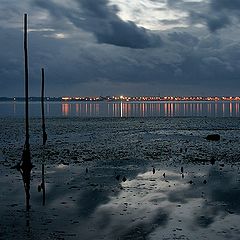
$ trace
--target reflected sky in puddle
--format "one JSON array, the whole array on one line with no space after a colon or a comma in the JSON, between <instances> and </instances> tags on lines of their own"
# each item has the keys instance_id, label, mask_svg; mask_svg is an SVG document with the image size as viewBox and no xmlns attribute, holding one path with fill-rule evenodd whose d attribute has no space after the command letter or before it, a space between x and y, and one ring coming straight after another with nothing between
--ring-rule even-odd
<instances>
[{"instance_id":1,"label":"reflected sky in puddle","mask_svg":"<svg viewBox=\"0 0 240 240\"><path fill-rule=\"evenodd\" d=\"M225 166L207 166L193 165L185 168L183 178L180 172L180 167L166 169L158 167L155 174L151 171L130 176L126 182L121 182L117 187L117 183L109 180L107 176L98 175L98 184L90 183L90 187L84 188L78 194L75 207L78 209L75 217L82 223L78 230L82 232L82 238L86 239L99 237L99 239L168 239L225 239L230 237L232 239L238 239L240 229L236 223L240 220L239 212L240 193L239 174L237 168ZM165 179L163 175L165 172Z\"/></svg>"},{"instance_id":2,"label":"reflected sky in puddle","mask_svg":"<svg viewBox=\"0 0 240 240\"><path fill-rule=\"evenodd\" d=\"M86 168L89 164L84 163L80 166L71 165L48 167L46 172L47 186L47 205L45 209L40 206L41 195L32 190L32 204L34 210L32 214L32 230L41 231L41 225L49 221L48 228L44 234L54 233L59 237L66 237L66 239L108 239L227 239L239 239L240 229L238 225L240 218L240 185L239 170L237 166L222 165L218 163L213 166L209 165L185 164L183 168L184 178L181 173L181 165L167 166L160 164L154 164L156 171L154 175L151 166L145 166L148 170L140 171L144 166L134 169L132 164L128 167L108 165L92 166L86 174ZM128 179L124 182L116 179L116 173ZM33 182L33 189L37 183ZM38 220L40 215L42 221Z\"/></svg>"},{"instance_id":3,"label":"reflected sky in puddle","mask_svg":"<svg viewBox=\"0 0 240 240\"><path fill-rule=\"evenodd\" d=\"M152 170L143 174L139 174L135 179L122 183L123 190L115 197L111 197L109 202L98 207L94 214L95 217L96 227L100 222L109 224L99 225L101 230L106 236L119 237L123 239L221 239L231 238L232 239L239 239L240 230L236 221L240 220L239 213L240 191L239 180L237 171L232 168L221 170L217 167L212 167L208 166L209 170L206 169L200 174L195 165L191 172L185 172L185 176L183 179L181 174L175 171L165 170L158 171L153 175ZM162 177L165 172L166 178ZM198 176L194 174L198 171Z\"/></svg>"}]
</instances>

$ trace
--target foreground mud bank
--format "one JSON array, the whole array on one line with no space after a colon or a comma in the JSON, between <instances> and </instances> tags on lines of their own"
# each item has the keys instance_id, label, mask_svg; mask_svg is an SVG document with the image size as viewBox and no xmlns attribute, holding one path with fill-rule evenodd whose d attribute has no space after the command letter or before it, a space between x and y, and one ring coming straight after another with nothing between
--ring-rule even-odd
<instances>
[{"instance_id":1,"label":"foreground mud bank","mask_svg":"<svg viewBox=\"0 0 240 240\"><path fill-rule=\"evenodd\" d=\"M38 186L41 182L41 173L42 149L40 145L41 137L41 130L38 125L39 119L32 119L31 139L32 155L35 166L32 173L31 192L31 209L29 213L25 213L24 191L21 176L16 170L11 168L19 159L21 155L22 133L21 127L23 123L22 119L6 119L1 119L1 148L0 181L1 191L0 200L1 206L0 239L186 239L239 239L240 229L238 223L240 219L240 210L239 206L240 198L239 141L239 119L207 119L203 118L147 119L48 119L48 132L49 138L45 153L47 157L45 169L46 189L46 206L42 206L42 193L38 191ZM215 133L221 136L220 140L215 142L206 140L206 135ZM214 165L210 160L214 157Z\"/></svg>"}]
</instances>

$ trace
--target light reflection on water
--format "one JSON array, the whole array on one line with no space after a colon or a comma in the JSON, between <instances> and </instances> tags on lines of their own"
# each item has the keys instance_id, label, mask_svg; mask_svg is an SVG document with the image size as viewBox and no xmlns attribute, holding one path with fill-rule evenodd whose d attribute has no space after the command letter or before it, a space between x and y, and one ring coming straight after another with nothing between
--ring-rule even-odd
<instances>
[{"instance_id":1,"label":"light reflection on water","mask_svg":"<svg viewBox=\"0 0 240 240\"><path fill-rule=\"evenodd\" d=\"M121 117L240 117L239 106L240 102L46 102L46 116L51 117ZM12 116L21 117L24 113L24 102L0 102L0 117ZM30 102L30 115L36 117L40 116L40 102Z\"/></svg>"}]
</instances>

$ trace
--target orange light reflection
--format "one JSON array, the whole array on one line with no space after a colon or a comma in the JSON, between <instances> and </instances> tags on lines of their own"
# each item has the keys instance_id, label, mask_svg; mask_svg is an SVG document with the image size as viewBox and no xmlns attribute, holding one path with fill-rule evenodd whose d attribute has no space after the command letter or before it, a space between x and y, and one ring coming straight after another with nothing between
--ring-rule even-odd
<instances>
[{"instance_id":1,"label":"orange light reflection","mask_svg":"<svg viewBox=\"0 0 240 240\"><path fill-rule=\"evenodd\" d=\"M69 114L70 108L70 104L68 103L62 103L62 115L64 116L68 116Z\"/></svg>"}]
</instances>

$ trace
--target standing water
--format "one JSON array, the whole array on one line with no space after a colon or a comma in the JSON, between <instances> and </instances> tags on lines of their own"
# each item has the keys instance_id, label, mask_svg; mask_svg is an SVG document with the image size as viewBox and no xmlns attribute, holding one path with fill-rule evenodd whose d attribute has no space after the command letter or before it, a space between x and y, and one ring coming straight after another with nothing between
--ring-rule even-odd
<instances>
[{"instance_id":1,"label":"standing water","mask_svg":"<svg viewBox=\"0 0 240 240\"><path fill-rule=\"evenodd\" d=\"M167 101L169 102L47 102L45 106L46 108L46 116L49 117L240 117L240 102L173 102ZM23 102L0 102L0 117L13 116L18 117L22 117L24 113L24 106ZM40 102L30 102L30 116L35 117L40 117Z\"/></svg>"}]
</instances>

